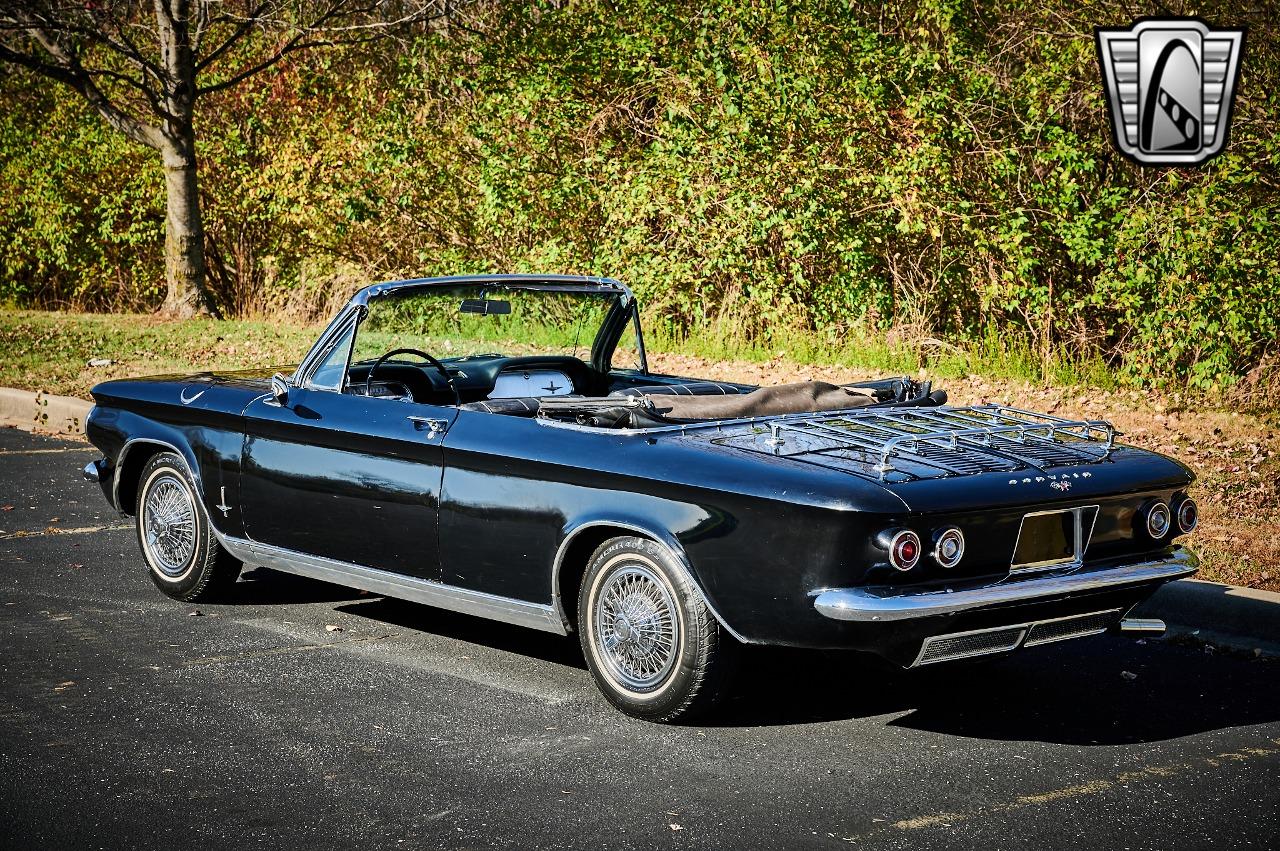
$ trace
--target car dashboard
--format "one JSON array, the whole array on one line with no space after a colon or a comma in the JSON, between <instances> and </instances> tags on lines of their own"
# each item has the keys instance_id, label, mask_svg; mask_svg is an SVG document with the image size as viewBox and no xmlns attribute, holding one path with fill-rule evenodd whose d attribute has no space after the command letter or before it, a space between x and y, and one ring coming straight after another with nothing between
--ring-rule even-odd
<instances>
[{"instance_id":1,"label":"car dashboard","mask_svg":"<svg viewBox=\"0 0 1280 851\"><path fill-rule=\"evenodd\" d=\"M557 396L595 392L604 381L594 370L577 358L558 356L536 356L506 357L499 355L482 355L443 361L462 402L498 399ZM347 392L351 394L411 402L451 404L453 392L446 385L438 370L430 365L402 360L390 360L378 367L373 381L366 386L370 363L354 364L350 369Z\"/></svg>"}]
</instances>

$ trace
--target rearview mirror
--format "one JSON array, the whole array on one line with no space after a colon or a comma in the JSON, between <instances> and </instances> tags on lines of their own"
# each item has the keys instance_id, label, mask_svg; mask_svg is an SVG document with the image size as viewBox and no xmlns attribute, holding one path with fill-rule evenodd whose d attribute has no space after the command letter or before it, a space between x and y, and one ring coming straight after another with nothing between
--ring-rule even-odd
<instances>
[{"instance_id":1,"label":"rearview mirror","mask_svg":"<svg viewBox=\"0 0 1280 851\"><path fill-rule=\"evenodd\" d=\"M511 306L510 301L485 299L463 299L460 308L460 312L465 313L483 315L506 315L511 313Z\"/></svg>"},{"instance_id":2,"label":"rearview mirror","mask_svg":"<svg viewBox=\"0 0 1280 851\"><path fill-rule=\"evenodd\" d=\"M270 391L272 398L278 405L283 406L287 404L290 385L289 379L281 373L275 373L270 380Z\"/></svg>"}]
</instances>

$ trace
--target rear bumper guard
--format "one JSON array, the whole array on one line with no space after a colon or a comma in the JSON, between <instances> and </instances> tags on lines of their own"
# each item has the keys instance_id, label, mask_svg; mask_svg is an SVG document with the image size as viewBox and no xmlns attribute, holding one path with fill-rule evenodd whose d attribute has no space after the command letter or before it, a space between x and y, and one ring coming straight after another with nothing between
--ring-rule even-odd
<instances>
[{"instance_id":1,"label":"rear bumper guard","mask_svg":"<svg viewBox=\"0 0 1280 851\"><path fill-rule=\"evenodd\" d=\"M930 591L901 593L901 589L877 588L847 588L822 590L815 595L814 605L819 613L831 619L866 623L900 621L947 615L977 609L1044 600L1071 595L1174 580L1191 576L1198 569L1198 559L1187 550L1177 546L1168 556L1160 559L1090 570L1078 570L1064 574L1007 580L980 587L956 591Z\"/></svg>"}]
</instances>

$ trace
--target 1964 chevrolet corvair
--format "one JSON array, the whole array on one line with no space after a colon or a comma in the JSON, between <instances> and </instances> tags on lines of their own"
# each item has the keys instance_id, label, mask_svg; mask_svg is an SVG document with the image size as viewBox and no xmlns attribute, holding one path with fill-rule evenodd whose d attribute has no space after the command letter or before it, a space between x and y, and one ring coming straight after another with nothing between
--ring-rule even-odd
<instances>
[{"instance_id":1,"label":"1964 chevrolet corvair","mask_svg":"<svg viewBox=\"0 0 1280 851\"><path fill-rule=\"evenodd\" d=\"M1110 424L1063 419L995 405L948 407L944 393L904 378L841 386L816 382L762 388L653 374L647 369L636 302L626 287L610 279L506 275L393 282L366 287L339 313L291 375L208 374L106 382L96 387L87 435L106 456L85 468L115 507L136 517L139 544L155 585L174 599L202 601L236 580L243 563L262 565L422 603L562 634L577 632L590 670L607 699L632 716L667 721L709 708L725 688L741 643L865 650L911 667L1117 630L1158 630L1162 625L1125 616L1162 583L1194 573L1195 558L1172 541L1197 525L1189 470L1173 460L1117 443Z\"/></svg>"}]
</instances>

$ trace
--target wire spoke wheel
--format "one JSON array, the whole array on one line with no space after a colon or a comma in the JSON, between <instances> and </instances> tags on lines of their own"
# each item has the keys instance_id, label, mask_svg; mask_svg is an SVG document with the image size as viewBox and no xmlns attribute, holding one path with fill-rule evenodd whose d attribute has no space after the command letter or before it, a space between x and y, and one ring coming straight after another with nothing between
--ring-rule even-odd
<instances>
[{"instance_id":1,"label":"wire spoke wheel","mask_svg":"<svg viewBox=\"0 0 1280 851\"><path fill-rule=\"evenodd\" d=\"M607 577L596 598L593 615L595 637L602 661L618 682L635 691L649 691L660 685L669 674L679 655L675 600L667 586L652 569L641 563L632 562L616 570Z\"/></svg>"},{"instance_id":2,"label":"wire spoke wheel","mask_svg":"<svg viewBox=\"0 0 1280 851\"><path fill-rule=\"evenodd\" d=\"M141 520L142 542L155 567L166 576L179 577L189 569L196 547L196 510L190 491L174 476L165 474L151 482L144 501Z\"/></svg>"}]
</instances>

